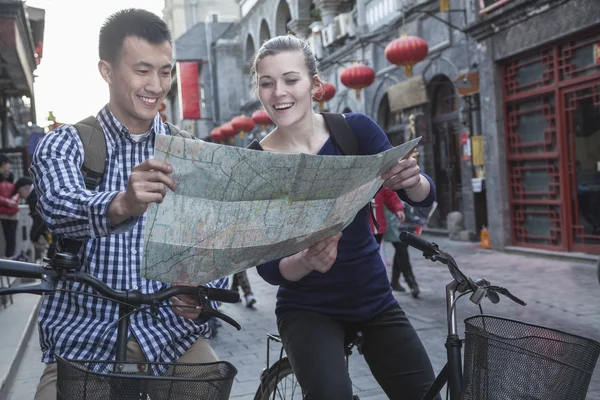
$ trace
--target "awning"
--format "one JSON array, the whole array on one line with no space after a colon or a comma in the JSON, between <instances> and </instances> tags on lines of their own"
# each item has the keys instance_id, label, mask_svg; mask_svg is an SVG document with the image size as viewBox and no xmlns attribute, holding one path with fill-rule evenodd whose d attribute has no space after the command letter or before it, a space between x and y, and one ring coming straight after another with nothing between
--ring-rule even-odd
<instances>
[{"instance_id":1,"label":"awning","mask_svg":"<svg viewBox=\"0 0 600 400\"><path fill-rule=\"evenodd\" d=\"M23 95L31 96L33 92L33 72L37 66L35 58L35 47L33 41L33 37L24 7L23 2L0 2L0 89L7 94L16 96Z\"/></svg>"}]
</instances>

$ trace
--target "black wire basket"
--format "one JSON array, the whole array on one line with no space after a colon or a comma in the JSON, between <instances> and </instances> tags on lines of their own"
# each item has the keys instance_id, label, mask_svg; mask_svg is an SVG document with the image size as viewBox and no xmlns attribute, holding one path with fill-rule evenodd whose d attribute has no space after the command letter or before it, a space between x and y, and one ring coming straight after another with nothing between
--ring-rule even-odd
<instances>
[{"instance_id":1,"label":"black wire basket","mask_svg":"<svg viewBox=\"0 0 600 400\"><path fill-rule=\"evenodd\" d=\"M218 362L202 364L182 363L147 363L77 360L67 360L57 356L57 400L104 400L108 399L129 400L168 400L172 399L181 400L196 400L200 399L213 400L228 400L234 380L237 373L236 367L227 362ZM156 371L167 371L161 374Z\"/></svg>"},{"instance_id":2,"label":"black wire basket","mask_svg":"<svg viewBox=\"0 0 600 400\"><path fill-rule=\"evenodd\" d=\"M556 330L512 320L484 315L480 315L465 319L464 385L461 400L516 400L520 399L535 400L585 400L591 378L600 353L600 342Z\"/></svg>"}]
</instances>

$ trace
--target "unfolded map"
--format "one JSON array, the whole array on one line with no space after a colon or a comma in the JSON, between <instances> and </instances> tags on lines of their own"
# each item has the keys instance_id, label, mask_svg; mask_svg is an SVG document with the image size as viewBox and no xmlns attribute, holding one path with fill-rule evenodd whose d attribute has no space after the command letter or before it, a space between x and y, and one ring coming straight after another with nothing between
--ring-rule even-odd
<instances>
[{"instance_id":1,"label":"unfolded map","mask_svg":"<svg viewBox=\"0 0 600 400\"><path fill-rule=\"evenodd\" d=\"M173 177L177 186L176 190L168 193L161 204L151 204L147 212L142 269L142 277L169 283L178 282L201 284L273 260L294 254L309 247L320 240L339 232L351 223L358 211L372 199L383 183L380 174L411 153L421 138L415 139L379 154L367 156L325 156L258 151L159 134L156 139L155 158L170 163L174 170Z\"/></svg>"}]
</instances>

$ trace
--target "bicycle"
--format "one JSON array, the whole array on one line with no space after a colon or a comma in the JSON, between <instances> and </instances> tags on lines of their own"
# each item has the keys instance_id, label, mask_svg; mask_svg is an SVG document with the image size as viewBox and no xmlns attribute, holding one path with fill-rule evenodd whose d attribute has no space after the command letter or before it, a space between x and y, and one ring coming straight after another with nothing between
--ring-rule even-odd
<instances>
[{"instance_id":1,"label":"bicycle","mask_svg":"<svg viewBox=\"0 0 600 400\"><path fill-rule=\"evenodd\" d=\"M175 399L180 400L195 399L227 400L229 396L237 370L233 365L225 361L203 364L184 363L128 362L126 357L130 315L135 312L155 313L162 302L176 295L191 295L196 297L203 310L203 316L219 318L240 330L240 325L230 317L212 308L209 300L231 303L239 302L239 294L233 291L202 286L173 286L148 295L136 290L120 292L114 290L98 279L80 270L81 266L77 256L67 253L56 253L52 260L44 259L46 265L41 265L0 259L0 276L39 279L41 283L25 286L17 286L0 289L0 296L24 293L45 295L66 289L58 283L81 282L94 289L98 293L79 293L112 300L119 305L117 325L116 357L114 361L82 360L66 359L56 354L58 371L57 380L57 400L126 399ZM156 372L167 370L163 373Z\"/></svg>"},{"instance_id":2,"label":"bicycle","mask_svg":"<svg viewBox=\"0 0 600 400\"><path fill-rule=\"evenodd\" d=\"M517 399L538 400L584 400L600 351L600 343L590 339L537 325L483 314L481 303L486 298L495 304L499 302L500 294L521 305L527 304L513 295L505 288L493 285L485 279L474 280L462 272L451 255L441 250L437 244L429 242L408 232L401 232L400 240L422 252L425 259L446 264L453 279L445 286L448 335L446 339L447 362L421 400L434 400L446 385L446 398L452 400L513 400ZM267 345L267 367L261 375L259 387L255 395L255 400L303 398L289 361L281 349L279 360L269 367L269 341L282 342L278 335L269 334ZM469 294L471 302L480 307L480 314L465 319L465 339L459 338L456 306L459 299ZM350 354L354 340L351 336L346 345L346 357ZM462 351L464 342L464 370Z\"/></svg>"}]
</instances>

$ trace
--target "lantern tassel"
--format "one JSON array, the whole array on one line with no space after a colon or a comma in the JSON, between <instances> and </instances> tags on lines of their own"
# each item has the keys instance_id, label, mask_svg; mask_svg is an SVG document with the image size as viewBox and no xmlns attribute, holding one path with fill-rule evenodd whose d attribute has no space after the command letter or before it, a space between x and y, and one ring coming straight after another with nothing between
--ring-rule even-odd
<instances>
[{"instance_id":1,"label":"lantern tassel","mask_svg":"<svg viewBox=\"0 0 600 400\"><path fill-rule=\"evenodd\" d=\"M360 93L360 89L357 89L355 90L356 94L356 100L360 100L361 96Z\"/></svg>"},{"instance_id":2,"label":"lantern tassel","mask_svg":"<svg viewBox=\"0 0 600 400\"><path fill-rule=\"evenodd\" d=\"M405 77L411 77L413 76L413 72L412 65L405 65L405 74L404 72Z\"/></svg>"}]
</instances>

